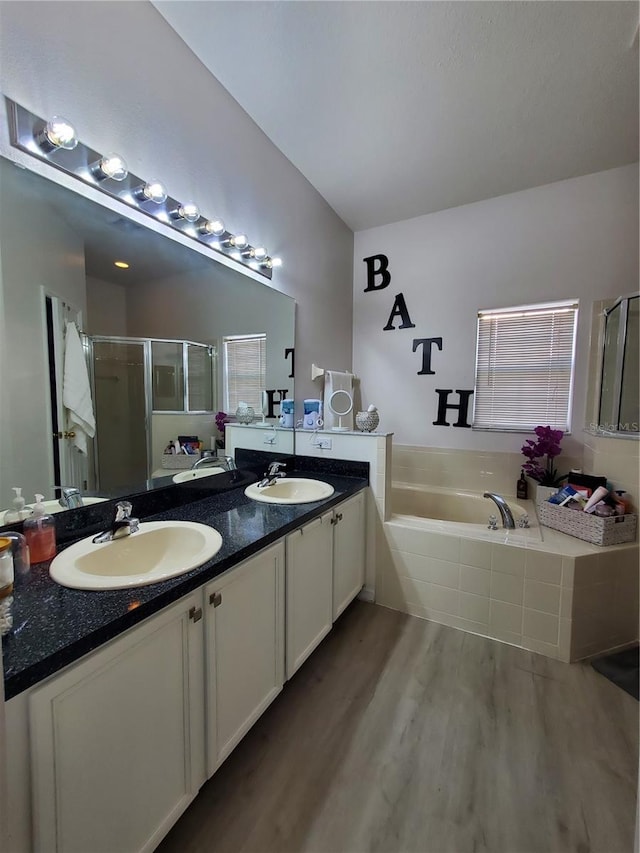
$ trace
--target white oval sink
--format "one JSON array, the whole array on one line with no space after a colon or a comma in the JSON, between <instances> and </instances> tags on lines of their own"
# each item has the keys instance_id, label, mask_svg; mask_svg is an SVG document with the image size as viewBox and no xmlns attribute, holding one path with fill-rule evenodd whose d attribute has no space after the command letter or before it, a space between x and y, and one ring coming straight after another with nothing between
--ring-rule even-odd
<instances>
[{"instance_id":1,"label":"white oval sink","mask_svg":"<svg viewBox=\"0 0 640 853\"><path fill-rule=\"evenodd\" d=\"M254 500L266 503L281 504L295 504L313 502L330 497L334 492L334 487L324 481L303 478L285 477L277 481L273 484L259 489L257 483L252 484L245 489L245 495Z\"/></svg>"},{"instance_id":2,"label":"white oval sink","mask_svg":"<svg viewBox=\"0 0 640 853\"><path fill-rule=\"evenodd\" d=\"M60 512L67 511L69 507L62 506L57 499L41 501L47 514L55 514ZM83 496L82 499L84 507L94 504L106 501L109 498ZM25 504L25 509L33 510L34 504Z\"/></svg>"},{"instance_id":3,"label":"white oval sink","mask_svg":"<svg viewBox=\"0 0 640 853\"><path fill-rule=\"evenodd\" d=\"M206 468L190 469L177 473L172 478L173 483L179 483L188 482L192 480L204 478L225 472L224 468L214 466Z\"/></svg>"},{"instance_id":4,"label":"white oval sink","mask_svg":"<svg viewBox=\"0 0 640 853\"><path fill-rule=\"evenodd\" d=\"M120 589L147 585L178 576L201 565L214 556L222 547L222 539L218 531L206 525L194 522L141 522L138 531L130 535L104 543L96 544L89 537L67 548L55 557L50 566L49 573L53 580L66 587L88 590Z\"/></svg>"}]
</instances>

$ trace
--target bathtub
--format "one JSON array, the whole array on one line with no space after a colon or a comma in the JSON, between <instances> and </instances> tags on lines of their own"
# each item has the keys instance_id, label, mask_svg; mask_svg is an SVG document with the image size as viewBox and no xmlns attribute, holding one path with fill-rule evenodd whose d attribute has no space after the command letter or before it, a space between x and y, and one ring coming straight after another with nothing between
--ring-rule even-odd
<instances>
[{"instance_id":1,"label":"bathtub","mask_svg":"<svg viewBox=\"0 0 640 853\"><path fill-rule=\"evenodd\" d=\"M417 486L408 484L394 484L392 488L392 518L405 521L411 525L446 534L496 541L508 541L514 544L540 539L540 532L533 503L505 496L516 522L526 514L529 519L529 528L503 529L499 510L495 503L480 493L436 487ZM488 530L489 515L496 515L498 524L498 531Z\"/></svg>"},{"instance_id":2,"label":"bathtub","mask_svg":"<svg viewBox=\"0 0 640 853\"><path fill-rule=\"evenodd\" d=\"M391 512L383 523L376 577L376 603L469 633L476 634L567 662L607 653L636 642L638 634L638 543L606 547L597 546L539 525L534 503L504 496L516 520L526 511L531 528L503 529L496 504L476 491L451 488L424 486L396 482L391 485ZM498 530L488 530L488 515L498 516Z\"/></svg>"}]
</instances>

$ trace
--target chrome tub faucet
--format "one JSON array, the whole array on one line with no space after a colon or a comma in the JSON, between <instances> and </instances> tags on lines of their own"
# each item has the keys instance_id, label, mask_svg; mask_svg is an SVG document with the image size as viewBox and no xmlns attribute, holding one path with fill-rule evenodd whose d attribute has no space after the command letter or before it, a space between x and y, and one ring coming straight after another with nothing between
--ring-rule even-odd
<instances>
[{"instance_id":1,"label":"chrome tub faucet","mask_svg":"<svg viewBox=\"0 0 640 853\"><path fill-rule=\"evenodd\" d=\"M498 494L485 492L483 497L493 500L499 510L502 521L503 528L510 529L515 529L516 526L512 512L508 504L503 497Z\"/></svg>"}]
</instances>

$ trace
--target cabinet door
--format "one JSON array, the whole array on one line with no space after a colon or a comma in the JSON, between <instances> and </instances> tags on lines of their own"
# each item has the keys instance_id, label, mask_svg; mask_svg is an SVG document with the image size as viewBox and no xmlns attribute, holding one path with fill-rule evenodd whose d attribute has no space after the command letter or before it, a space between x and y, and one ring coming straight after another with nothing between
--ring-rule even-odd
<instances>
[{"instance_id":1,"label":"cabinet door","mask_svg":"<svg viewBox=\"0 0 640 853\"><path fill-rule=\"evenodd\" d=\"M206 621L207 743L207 772L210 777L282 689L284 678L284 546L281 542L256 555L224 577L205 586Z\"/></svg>"},{"instance_id":2,"label":"cabinet door","mask_svg":"<svg viewBox=\"0 0 640 853\"><path fill-rule=\"evenodd\" d=\"M33 691L29 701L32 749L35 850L86 853L152 851L198 792L204 780L204 710L202 602L202 593L195 593L133 629Z\"/></svg>"},{"instance_id":3,"label":"cabinet door","mask_svg":"<svg viewBox=\"0 0 640 853\"><path fill-rule=\"evenodd\" d=\"M286 540L286 573L287 601L286 666L287 678L291 677L331 629L333 602L332 552L333 544L332 513L329 512L288 536Z\"/></svg>"},{"instance_id":4,"label":"cabinet door","mask_svg":"<svg viewBox=\"0 0 640 853\"><path fill-rule=\"evenodd\" d=\"M333 621L337 618L363 587L364 583L365 521L364 509L365 505L365 493L361 492L337 507L334 512L333 597Z\"/></svg>"}]
</instances>

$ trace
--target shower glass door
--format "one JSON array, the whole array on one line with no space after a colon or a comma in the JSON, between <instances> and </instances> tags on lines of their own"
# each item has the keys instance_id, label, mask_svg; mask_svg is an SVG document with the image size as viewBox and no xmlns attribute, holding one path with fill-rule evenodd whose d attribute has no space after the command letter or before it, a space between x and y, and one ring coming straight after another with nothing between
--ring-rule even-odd
<instances>
[{"instance_id":1,"label":"shower glass door","mask_svg":"<svg viewBox=\"0 0 640 853\"><path fill-rule=\"evenodd\" d=\"M149 406L145 380L147 370L148 348L144 340L140 340L94 337L93 342L93 375L95 394L96 431L95 452L96 488L106 493L142 483L149 477Z\"/></svg>"}]
</instances>

